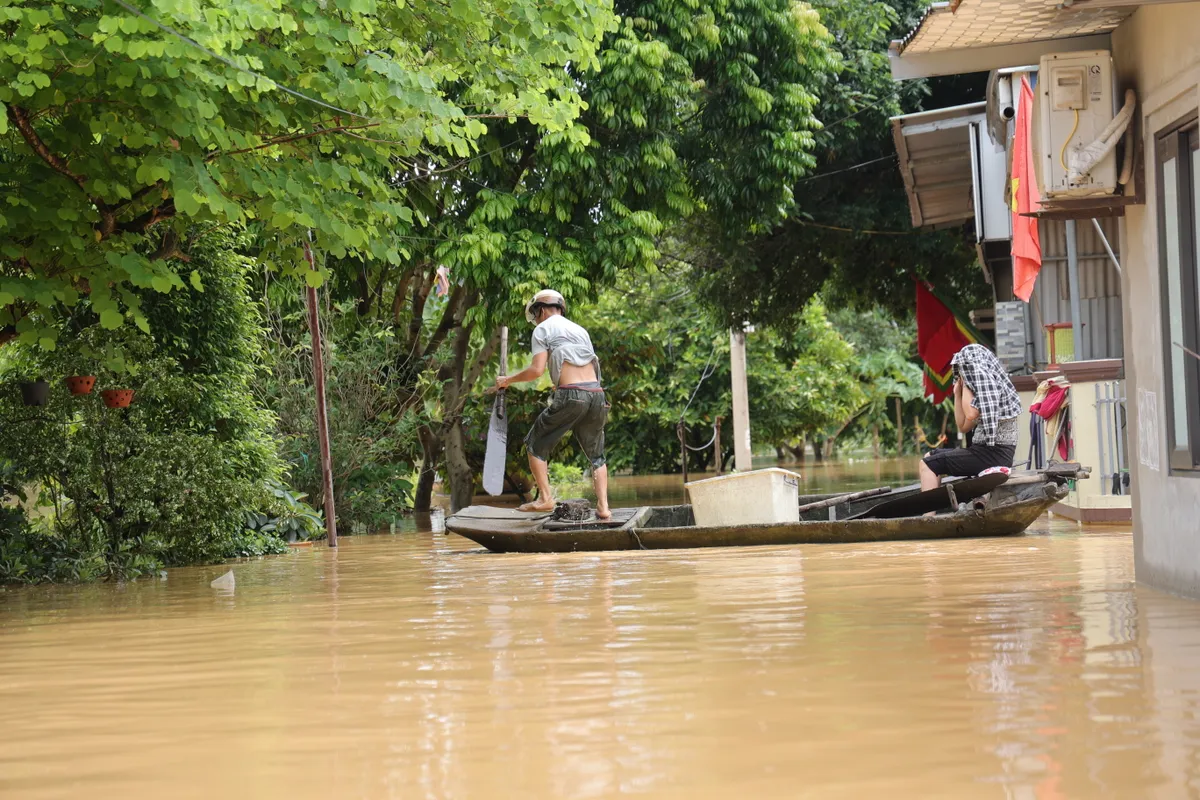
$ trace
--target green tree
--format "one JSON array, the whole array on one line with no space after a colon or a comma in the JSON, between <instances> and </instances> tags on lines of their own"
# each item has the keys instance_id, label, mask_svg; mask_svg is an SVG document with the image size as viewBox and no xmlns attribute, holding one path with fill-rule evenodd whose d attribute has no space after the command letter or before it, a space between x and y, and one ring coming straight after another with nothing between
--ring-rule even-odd
<instances>
[{"instance_id":1,"label":"green tree","mask_svg":"<svg viewBox=\"0 0 1200 800\"><path fill-rule=\"evenodd\" d=\"M11 324L27 339L53 346L56 329L50 316L86 297L106 328L120 327L127 316L146 330L137 288L166 292L196 278L186 265L195 237L209 225L254 224L261 229L262 258L278 268L303 268L298 246L310 230L323 251L394 265L408 263L410 236L421 224L399 173L414 170L427 150L469 160L492 123L519 120L578 142L570 123L582 104L566 64L582 70L596 64L595 47L614 19L606 4L593 0L456 0L436 7L370 0L330 3L307 0L285 4L256 0L150 0L143 11L122 0L33 0L0 8L0 180L6 200L0 208L0 325Z\"/></svg>"},{"instance_id":2,"label":"green tree","mask_svg":"<svg viewBox=\"0 0 1200 800\"><path fill-rule=\"evenodd\" d=\"M896 438L895 452L899 456L903 443L903 412L905 408L918 413L924 412L930 407L923 399L922 372L916 352L916 333L914 321L910 318L897 319L879 306L863 311L843 307L831 315L832 324L853 344L860 356L856 371L866 396L866 406L855 424L862 433L869 436L874 456L880 457L885 446L880 433L892 431ZM896 424L895 410L901 410L901 423Z\"/></svg>"},{"instance_id":3,"label":"green tree","mask_svg":"<svg viewBox=\"0 0 1200 800\"><path fill-rule=\"evenodd\" d=\"M430 222L411 246L413 256L398 269L378 260L352 260L342 264L338 298L357 297L359 308L389 320L402 331L402 352L410 355L399 368L412 374L407 396L415 403L430 400L424 382L433 377L437 402L421 432L424 469L418 489L418 508L427 504L434 471L444 456L455 506L470 501L475 479L467 459L461 413L477 380L491 368L498 325L513 322L515 353L524 339L523 303L536 289L554 285L573 303L592 297L622 271L650 269L660 257L664 227L701 211L709 211L729 237L778 222L790 201L790 185L812 165L815 96L809 87L824 81L831 57L827 33L810 7L787 0L693 3L661 1L618 3L619 26L605 37L596 64L571 64L570 75L587 107L568 132L546 131L521 120L491 127L479 146L487 156L458 165L448 153L424 161L404 177L410 197L422 197L417 213ZM444 298L434 293L438 267L449 268L452 287Z\"/></svg>"},{"instance_id":4,"label":"green tree","mask_svg":"<svg viewBox=\"0 0 1200 800\"><path fill-rule=\"evenodd\" d=\"M677 231L680 257L700 267L705 298L732 323L748 318L761 325L791 320L818 291L834 306L853 305L868 308L877 304L903 316L913 305L912 275L928 277L970 307L987 300L986 287L974 263L975 253L962 231L913 231L889 122L891 115L920 110L931 87L923 81L893 82L887 58L888 42L907 32L925 4L916 0L815 0L811 3L834 38L838 68L819 87L821 128L815 135L816 169L792 185L796 202L785 221L769 230L734 242L709 236L712 225L702 218ZM982 98L981 87L969 82L938 98L936 107Z\"/></svg>"},{"instance_id":5,"label":"green tree","mask_svg":"<svg viewBox=\"0 0 1200 800\"><path fill-rule=\"evenodd\" d=\"M281 478L282 469L272 436L273 417L255 403L249 387L261 360L261 323L246 283L252 262L236 253L234 237L223 233L207 236L192 249L192 262L205 291L190 286L166 296L144 289L137 298L156 332L154 338L131 327L106 332L89 309L82 305L62 324L62 346L51 352L25 342L10 343L0 353L0 380L10 383L41 376L51 382L50 402L40 409L21 406L11 391L0 397L0 415L7 434L0 438L0 461L18 483L39 490L45 533L29 545L36 555L39 551L94 565L97 572L77 572L76 577L134 575L167 566L282 550L279 538L247 531L248 514L272 510L268 486ZM98 396L103 389L136 389L133 405L126 410L106 409ZM72 375L98 376L94 393L71 397L63 380Z\"/></svg>"},{"instance_id":6,"label":"green tree","mask_svg":"<svg viewBox=\"0 0 1200 800\"><path fill-rule=\"evenodd\" d=\"M729 332L696 294L690 270L679 266L647 276L629 274L581 315L605 361L611 408L608 442L612 467L640 472L671 472L680 469L680 447L676 429L682 420L691 446L698 447L712 438L716 417L723 417L722 451L728 453L732 443ZM867 402L858 373L859 358L853 345L831 324L825 307L818 297L786 328L761 328L748 335L747 364L753 439L760 444L780 445L809 437L827 438L847 425ZM689 454L690 468L707 469L713 465L711 448Z\"/></svg>"}]
</instances>

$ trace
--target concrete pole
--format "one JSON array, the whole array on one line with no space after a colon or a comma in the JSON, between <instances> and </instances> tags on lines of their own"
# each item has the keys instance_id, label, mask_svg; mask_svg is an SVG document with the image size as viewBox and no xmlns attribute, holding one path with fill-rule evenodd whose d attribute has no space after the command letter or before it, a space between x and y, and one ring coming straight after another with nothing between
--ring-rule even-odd
<instances>
[{"instance_id":1,"label":"concrete pole","mask_svg":"<svg viewBox=\"0 0 1200 800\"><path fill-rule=\"evenodd\" d=\"M1074 219L1066 221L1065 226L1070 302L1073 336L1075 344L1075 360L1090 360L1090 349L1083 325L1081 309L1077 238L1077 223Z\"/></svg>"},{"instance_id":2,"label":"concrete pole","mask_svg":"<svg viewBox=\"0 0 1200 800\"><path fill-rule=\"evenodd\" d=\"M751 441L745 342L745 331L730 330L731 351L732 395L734 433L735 467L738 472L747 472L752 469L751 458Z\"/></svg>"}]
</instances>

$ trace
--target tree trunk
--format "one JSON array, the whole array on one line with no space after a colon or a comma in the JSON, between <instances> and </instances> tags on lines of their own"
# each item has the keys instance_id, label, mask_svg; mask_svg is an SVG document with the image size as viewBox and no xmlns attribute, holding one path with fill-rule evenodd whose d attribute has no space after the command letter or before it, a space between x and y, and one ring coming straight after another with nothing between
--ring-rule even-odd
<instances>
[{"instance_id":1,"label":"tree trunk","mask_svg":"<svg viewBox=\"0 0 1200 800\"><path fill-rule=\"evenodd\" d=\"M423 461L415 493L414 512L430 512L432 504L432 493L438 465L441 459L443 444L441 437L429 426L423 425L418 429L418 436L422 447Z\"/></svg>"},{"instance_id":2,"label":"tree trunk","mask_svg":"<svg viewBox=\"0 0 1200 800\"><path fill-rule=\"evenodd\" d=\"M812 440L812 447L815 461L819 463L824 462L824 451L823 447L824 443L823 440L815 439Z\"/></svg>"},{"instance_id":3,"label":"tree trunk","mask_svg":"<svg viewBox=\"0 0 1200 800\"><path fill-rule=\"evenodd\" d=\"M456 418L445 435L445 458L450 489L451 507L453 513L470 505L475 493L475 475L467 460L465 441L461 418Z\"/></svg>"},{"instance_id":4,"label":"tree trunk","mask_svg":"<svg viewBox=\"0 0 1200 800\"><path fill-rule=\"evenodd\" d=\"M500 337L498 329L483 345L468 368L468 361L473 324L462 324L466 312L478 299L473 290L457 304L455 316L449 327L457 329L453 341L453 355L448 371L450 379L446 385L443 403L444 422L441 429L445 444L445 453L452 511L456 511L470 504L475 492L475 475L467 460L465 436L462 427L462 409L469 395L498 348Z\"/></svg>"},{"instance_id":5,"label":"tree trunk","mask_svg":"<svg viewBox=\"0 0 1200 800\"><path fill-rule=\"evenodd\" d=\"M896 452L897 456L902 455L903 447L902 401L899 396L894 398L895 402L896 425L897 435L897 439Z\"/></svg>"},{"instance_id":6,"label":"tree trunk","mask_svg":"<svg viewBox=\"0 0 1200 800\"><path fill-rule=\"evenodd\" d=\"M778 443L775 445L776 455L777 461L784 461L787 457L784 447L784 445Z\"/></svg>"},{"instance_id":7,"label":"tree trunk","mask_svg":"<svg viewBox=\"0 0 1200 800\"><path fill-rule=\"evenodd\" d=\"M797 462L802 465L805 463L806 457L806 441L802 438L797 445L793 445L789 444L785 446L790 451Z\"/></svg>"}]
</instances>

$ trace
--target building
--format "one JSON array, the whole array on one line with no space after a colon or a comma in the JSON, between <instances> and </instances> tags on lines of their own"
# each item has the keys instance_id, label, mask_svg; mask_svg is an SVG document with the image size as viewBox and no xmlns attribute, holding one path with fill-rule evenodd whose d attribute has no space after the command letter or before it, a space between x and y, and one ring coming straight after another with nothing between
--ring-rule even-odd
<instances>
[{"instance_id":1,"label":"building","mask_svg":"<svg viewBox=\"0 0 1200 800\"><path fill-rule=\"evenodd\" d=\"M933 5L913 31L890 49L894 77L902 79L977 72L1027 69L1049 55L1095 51L1110 52L1114 98L1132 90L1136 99L1131 135L1122 149L1130 154L1131 179L1112 194L1048 202L1042 221L1043 255L1056 256L1057 224L1077 232L1079 280L1067 282L1074 288L1072 319L1086 321L1086 313L1101 315L1121 322L1121 342L1083 338L1077 348L1083 359L1070 367L1080 379L1112 375L1114 360L1125 377L1128 423L1125 446L1134 490L1132 504L1138 580L1180 593L1200 597L1200 204L1200 34L1200 1L1160 0L957 0ZM1112 274L1093 248L1101 237L1085 240L1094 218L1115 247ZM1003 265L1003 256L986 240L980 243L984 263ZM1042 296L1048 300L1059 277L1047 281L1048 262L1040 279ZM1095 256L1089 291L1084 256ZM1001 303L1003 277L996 280Z\"/></svg>"}]
</instances>

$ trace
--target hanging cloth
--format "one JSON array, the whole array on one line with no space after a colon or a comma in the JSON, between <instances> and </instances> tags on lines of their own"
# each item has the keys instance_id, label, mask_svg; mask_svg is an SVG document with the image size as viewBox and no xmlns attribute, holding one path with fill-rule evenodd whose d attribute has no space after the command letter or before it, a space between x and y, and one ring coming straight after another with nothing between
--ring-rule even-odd
<instances>
[{"instance_id":1,"label":"hanging cloth","mask_svg":"<svg viewBox=\"0 0 1200 800\"><path fill-rule=\"evenodd\" d=\"M1016 130L1013 147L1012 174L1012 232L1011 250L1013 269L1013 293L1028 304L1042 263L1038 219L1024 215L1038 211L1040 207L1040 195L1037 185L1032 151L1033 93L1027 76L1022 76L1015 125Z\"/></svg>"}]
</instances>

